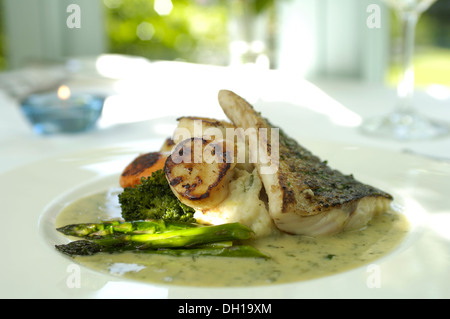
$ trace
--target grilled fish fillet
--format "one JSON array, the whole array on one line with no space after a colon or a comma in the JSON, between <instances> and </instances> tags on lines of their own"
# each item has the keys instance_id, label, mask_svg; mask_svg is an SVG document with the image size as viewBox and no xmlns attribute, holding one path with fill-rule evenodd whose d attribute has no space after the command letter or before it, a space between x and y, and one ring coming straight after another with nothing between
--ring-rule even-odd
<instances>
[{"instance_id":1,"label":"grilled fish fillet","mask_svg":"<svg viewBox=\"0 0 450 319\"><path fill-rule=\"evenodd\" d=\"M392 200L392 196L374 187L362 183L354 179L352 175L345 175L340 172L329 167L326 163L286 135L283 131L279 130L279 138L277 142L268 138L269 134L258 137L258 148L249 148L249 152L258 152L258 160L255 164L258 170L268 197L269 212L276 226L281 230L288 233L315 236L327 235L337 233L341 231L363 228L374 216L389 209ZM253 106L241 97L231 91L221 90L218 97L219 103L226 115L235 126L246 130L250 128L272 130L276 128L254 110ZM267 170L268 167L276 165L277 170ZM274 142L277 149L276 155Z\"/></svg>"}]
</instances>

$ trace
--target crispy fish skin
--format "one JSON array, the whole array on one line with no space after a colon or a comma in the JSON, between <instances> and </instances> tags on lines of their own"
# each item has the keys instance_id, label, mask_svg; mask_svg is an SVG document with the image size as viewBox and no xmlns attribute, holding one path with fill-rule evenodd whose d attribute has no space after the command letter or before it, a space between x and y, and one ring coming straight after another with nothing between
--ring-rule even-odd
<instances>
[{"instance_id":1,"label":"crispy fish skin","mask_svg":"<svg viewBox=\"0 0 450 319\"><path fill-rule=\"evenodd\" d=\"M270 214L279 229L289 233L316 236L331 234L344 230L364 227L372 217L388 209L392 200L392 196L374 187L362 183L354 179L353 175L345 175L338 171L329 167L326 162L313 154L279 129L279 154L277 171L271 174L260 174L268 197ZM219 94L219 103L227 116L236 127L263 129L275 128L264 118L245 100L231 91L221 90ZM267 140L259 141L259 147L266 147L267 151L258 154L271 154L272 142ZM266 163L274 158L260 158L261 162ZM256 165L260 171L265 165L258 162Z\"/></svg>"},{"instance_id":2,"label":"crispy fish skin","mask_svg":"<svg viewBox=\"0 0 450 319\"><path fill-rule=\"evenodd\" d=\"M350 203L368 196L384 197L392 200L392 196L374 187L362 183L358 181L351 175L344 175L340 171L330 168L327 163L301 146L294 140L290 138L282 132L280 134L280 145L279 182L283 190L283 210L287 210L291 209L298 210L303 215L313 215L328 209Z\"/></svg>"}]
</instances>

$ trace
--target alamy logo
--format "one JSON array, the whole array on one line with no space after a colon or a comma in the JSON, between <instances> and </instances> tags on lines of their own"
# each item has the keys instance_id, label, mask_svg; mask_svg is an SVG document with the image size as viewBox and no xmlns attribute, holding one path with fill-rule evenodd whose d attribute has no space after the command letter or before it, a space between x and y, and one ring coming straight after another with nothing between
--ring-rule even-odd
<instances>
[{"instance_id":1,"label":"alamy logo","mask_svg":"<svg viewBox=\"0 0 450 319\"><path fill-rule=\"evenodd\" d=\"M80 288L81 286L81 269L79 265L75 264L69 264L66 269L66 271L68 274L68 276L66 280L66 284L68 288Z\"/></svg>"},{"instance_id":2,"label":"alamy logo","mask_svg":"<svg viewBox=\"0 0 450 319\"><path fill-rule=\"evenodd\" d=\"M369 29L373 29L375 28L377 29L381 28L381 10L379 5L375 4L371 4L367 6L366 11L368 13L370 13L366 20L366 24Z\"/></svg>"},{"instance_id":3,"label":"alamy logo","mask_svg":"<svg viewBox=\"0 0 450 319\"><path fill-rule=\"evenodd\" d=\"M182 127L177 128L174 133L174 141L183 141L178 143L171 156L174 163L230 163L257 163L261 164L260 174L273 174L277 172L279 164L279 128L249 128L245 130L242 128L226 128L224 134L222 130L216 127L208 127L204 131L201 120L194 120L193 131Z\"/></svg>"},{"instance_id":4,"label":"alamy logo","mask_svg":"<svg viewBox=\"0 0 450 319\"><path fill-rule=\"evenodd\" d=\"M367 287L372 289L373 288L381 288L381 270L379 265L374 264L370 264L369 266L368 264L366 271L368 275L366 282Z\"/></svg>"},{"instance_id":5,"label":"alamy logo","mask_svg":"<svg viewBox=\"0 0 450 319\"><path fill-rule=\"evenodd\" d=\"M71 14L67 17L66 22L66 24L69 29L72 29L77 28L77 29L81 28L81 9L79 5L75 4L71 4L66 8L66 12Z\"/></svg>"}]
</instances>

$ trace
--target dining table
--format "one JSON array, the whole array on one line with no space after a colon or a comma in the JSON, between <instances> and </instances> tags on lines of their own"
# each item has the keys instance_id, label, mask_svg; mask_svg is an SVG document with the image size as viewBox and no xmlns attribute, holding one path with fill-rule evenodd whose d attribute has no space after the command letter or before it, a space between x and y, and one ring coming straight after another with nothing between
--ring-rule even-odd
<instances>
[{"instance_id":1,"label":"dining table","mask_svg":"<svg viewBox=\"0 0 450 319\"><path fill-rule=\"evenodd\" d=\"M438 138L417 140L396 140L365 135L359 128L365 119L390 112L395 107L396 87L345 77L306 77L289 70L260 69L254 66L217 66L175 61L152 61L139 57L106 54L93 57L75 57L53 64L33 65L0 73L0 165L1 231L0 298L140 298L328 298L450 298L450 292L450 151L450 134ZM273 123L337 168L391 188L402 197L401 203L413 211L412 232L396 255L384 259L386 270L381 273L384 281L380 288L369 289L366 283L352 283L338 275L305 282L259 290L255 288L229 289L207 289L192 287L152 286L83 270L85 281L82 288L70 288L67 282L70 260L58 254L52 247L57 235L52 232L57 209L74 194L81 194L80 188L98 183L98 176L110 176L109 181L116 181L125 164L142 152L155 151L166 138L171 136L180 116L197 116L219 119L227 119L218 102L218 92L223 89L233 91L243 97ZM55 89L63 84L78 91L84 91L104 97L102 113L94 128L80 132L43 134L35 131L22 111L21 101L33 92ZM450 88L435 85L427 88L417 88L413 99L417 110L429 117L450 124ZM97 157L119 149L125 149L119 160L102 166L89 163L89 153ZM365 268L348 272L359 278L368 276ZM69 171L75 165L82 167L74 172Z\"/></svg>"}]
</instances>

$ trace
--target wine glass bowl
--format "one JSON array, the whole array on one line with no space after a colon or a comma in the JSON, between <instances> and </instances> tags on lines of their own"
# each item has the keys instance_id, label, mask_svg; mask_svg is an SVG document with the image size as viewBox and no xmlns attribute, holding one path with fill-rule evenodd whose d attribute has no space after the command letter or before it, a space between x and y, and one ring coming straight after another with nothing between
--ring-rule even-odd
<instances>
[{"instance_id":1,"label":"wine glass bowl","mask_svg":"<svg viewBox=\"0 0 450 319\"><path fill-rule=\"evenodd\" d=\"M395 11L401 23L402 39L402 56L400 77L397 87L397 102L394 110L390 113L383 116L365 120L361 125L361 129L364 133L375 136L401 140L410 140L427 139L444 135L449 133L449 127L444 123L429 119L417 111L413 105L414 85L414 72L413 61L415 37L415 31L417 23L421 14L429 8L436 0L382 0L387 4Z\"/></svg>"}]
</instances>

